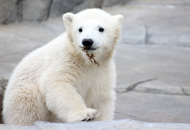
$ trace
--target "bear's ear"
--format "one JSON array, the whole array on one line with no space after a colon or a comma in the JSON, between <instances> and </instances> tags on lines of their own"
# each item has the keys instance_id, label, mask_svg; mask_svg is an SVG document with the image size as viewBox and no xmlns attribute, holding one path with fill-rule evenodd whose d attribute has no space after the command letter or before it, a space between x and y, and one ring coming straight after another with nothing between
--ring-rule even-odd
<instances>
[{"instance_id":1,"label":"bear's ear","mask_svg":"<svg viewBox=\"0 0 190 130\"><path fill-rule=\"evenodd\" d=\"M70 26L73 21L74 15L73 13L67 13L63 15L63 20L66 27L67 28Z\"/></svg>"},{"instance_id":2,"label":"bear's ear","mask_svg":"<svg viewBox=\"0 0 190 130\"><path fill-rule=\"evenodd\" d=\"M118 23L121 24L123 21L124 17L121 15L119 14L114 16Z\"/></svg>"}]
</instances>

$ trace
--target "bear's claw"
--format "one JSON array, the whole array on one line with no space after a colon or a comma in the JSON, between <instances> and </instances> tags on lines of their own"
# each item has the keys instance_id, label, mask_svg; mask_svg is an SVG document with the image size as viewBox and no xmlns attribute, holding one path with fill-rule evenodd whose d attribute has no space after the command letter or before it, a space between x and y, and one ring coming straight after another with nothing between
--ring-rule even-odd
<instances>
[{"instance_id":1,"label":"bear's claw","mask_svg":"<svg viewBox=\"0 0 190 130\"><path fill-rule=\"evenodd\" d=\"M91 121L98 117L99 116L99 112L97 110L89 108L85 109L87 110L83 110L78 112L74 114L69 118L68 122L72 122L87 121Z\"/></svg>"},{"instance_id":2,"label":"bear's claw","mask_svg":"<svg viewBox=\"0 0 190 130\"><path fill-rule=\"evenodd\" d=\"M96 111L93 113L87 113L87 117L81 121L91 121L95 119L99 114L98 115L98 111L94 110Z\"/></svg>"}]
</instances>

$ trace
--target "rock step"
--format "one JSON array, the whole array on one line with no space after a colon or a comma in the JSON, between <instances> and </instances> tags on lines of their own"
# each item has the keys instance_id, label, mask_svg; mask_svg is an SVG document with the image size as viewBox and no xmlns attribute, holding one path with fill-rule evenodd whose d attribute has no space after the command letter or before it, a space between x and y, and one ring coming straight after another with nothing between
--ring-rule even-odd
<instances>
[{"instance_id":1,"label":"rock step","mask_svg":"<svg viewBox=\"0 0 190 130\"><path fill-rule=\"evenodd\" d=\"M119 120L103 122L84 122L68 124L60 123L39 122L37 122L32 126L20 126L4 125L0 125L0 129L3 130L13 130L17 129L22 130L62 130L84 130L127 130L125 129L132 130L189 130L190 128L190 124L171 123L153 123L143 122L126 119L124 120Z\"/></svg>"}]
</instances>

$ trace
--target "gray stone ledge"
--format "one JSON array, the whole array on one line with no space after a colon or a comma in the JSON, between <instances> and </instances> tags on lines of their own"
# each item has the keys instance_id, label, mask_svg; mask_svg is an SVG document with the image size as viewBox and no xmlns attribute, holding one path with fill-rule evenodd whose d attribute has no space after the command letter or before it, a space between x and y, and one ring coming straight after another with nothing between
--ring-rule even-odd
<instances>
[{"instance_id":1,"label":"gray stone ledge","mask_svg":"<svg viewBox=\"0 0 190 130\"><path fill-rule=\"evenodd\" d=\"M189 130L190 128L190 124L174 123L153 123L143 122L127 119L123 120L118 120L103 122L83 122L66 124L62 123L57 123L41 122L37 122L32 126L19 126L7 125L1 124L0 127L1 130L13 130L17 129L22 130L34 130L32 129L39 130L77 130L75 129L80 130L122 130L126 129L131 130Z\"/></svg>"}]
</instances>

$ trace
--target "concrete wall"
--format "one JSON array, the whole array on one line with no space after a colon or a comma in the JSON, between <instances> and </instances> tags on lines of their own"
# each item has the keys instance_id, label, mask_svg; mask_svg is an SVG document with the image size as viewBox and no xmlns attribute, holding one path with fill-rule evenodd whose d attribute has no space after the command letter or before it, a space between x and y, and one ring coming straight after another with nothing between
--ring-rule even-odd
<instances>
[{"instance_id":1,"label":"concrete wall","mask_svg":"<svg viewBox=\"0 0 190 130\"><path fill-rule=\"evenodd\" d=\"M127 2L129 0L0 0L0 24L5 24L13 22L28 21L42 21L47 19L50 17L54 17L59 16L67 12L73 11L71 12L77 12L83 9L88 8L99 8L112 6L118 4L123 4Z\"/></svg>"}]
</instances>

